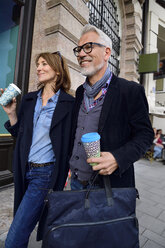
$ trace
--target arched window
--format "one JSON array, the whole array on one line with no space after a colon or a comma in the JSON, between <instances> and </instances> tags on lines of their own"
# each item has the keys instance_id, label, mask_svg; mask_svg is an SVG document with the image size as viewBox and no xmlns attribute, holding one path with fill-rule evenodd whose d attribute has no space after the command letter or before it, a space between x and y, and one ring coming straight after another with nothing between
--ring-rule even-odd
<instances>
[{"instance_id":1,"label":"arched window","mask_svg":"<svg viewBox=\"0 0 165 248\"><path fill-rule=\"evenodd\" d=\"M111 38L112 42L112 49L111 56L109 61L109 65L111 70L115 75L119 75L119 61L118 59L120 48L119 28L119 24L117 12L117 8L113 0L90 0L87 4L89 8L89 23L96 26L104 32Z\"/></svg>"}]
</instances>

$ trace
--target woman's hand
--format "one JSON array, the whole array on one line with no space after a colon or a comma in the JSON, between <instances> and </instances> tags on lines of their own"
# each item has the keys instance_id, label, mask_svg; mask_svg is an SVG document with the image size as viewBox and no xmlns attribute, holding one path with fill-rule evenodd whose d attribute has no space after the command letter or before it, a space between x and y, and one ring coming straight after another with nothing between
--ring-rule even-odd
<instances>
[{"instance_id":1,"label":"woman's hand","mask_svg":"<svg viewBox=\"0 0 165 248\"><path fill-rule=\"evenodd\" d=\"M8 116L10 121L10 124L13 125L17 122L16 107L17 103L16 102L16 98L13 98L13 99L9 104L5 106L1 105L4 110ZM0 92L0 97L4 92L4 91L1 87Z\"/></svg>"}]
</instances>

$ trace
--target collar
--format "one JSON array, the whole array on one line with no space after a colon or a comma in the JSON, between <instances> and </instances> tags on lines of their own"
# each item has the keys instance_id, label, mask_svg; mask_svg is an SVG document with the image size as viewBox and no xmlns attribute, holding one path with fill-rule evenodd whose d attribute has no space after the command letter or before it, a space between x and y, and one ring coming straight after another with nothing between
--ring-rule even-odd
<instances>
[{"instance_id":1,"label":"collar","mask_svg":"<svg viewBox=\"0 0 165 248\"><path fill-rule=\"evenodd\" d=\"M69 94L65 92L61 89L60 90L59 97L58 101L61 102L74 102L74 97ZM36 101L38 96L37 94L38 94L40 90L38 90L36 91L30 92L28 93L24 96L23 97L24 100L29 102L30 101Z\"/></svg>"},{"instance_id":2,"label":"collar","mask_svg":"<svg viewBox=\"0 0 165 248\"><path fill-rule=\"evenodd\" d=\"M50 98L49 97L49 101L51 99L53 102L54 103L56 103L58 98L60 94L60 89ZM39 90L39 92L37 93L37 97L41 100L42 100L42 90L44 89Z\"/></svg>"}]
</instances>

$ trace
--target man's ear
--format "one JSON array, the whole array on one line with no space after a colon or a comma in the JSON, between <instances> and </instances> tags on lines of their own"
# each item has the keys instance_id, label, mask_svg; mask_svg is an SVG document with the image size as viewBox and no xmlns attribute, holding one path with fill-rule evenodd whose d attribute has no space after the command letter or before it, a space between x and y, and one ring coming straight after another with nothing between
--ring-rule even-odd
<instances>
[{"instance_id":1,"label":"man's ear","mask_svg":"<svg viewBox=\"0 0 165 248\"><path fill-rule=\"evenodd\" d=\"M110 47L106 47L105 50L105 59L107 62L111 54L111 51Z\"/></svg>"}]
</instances>

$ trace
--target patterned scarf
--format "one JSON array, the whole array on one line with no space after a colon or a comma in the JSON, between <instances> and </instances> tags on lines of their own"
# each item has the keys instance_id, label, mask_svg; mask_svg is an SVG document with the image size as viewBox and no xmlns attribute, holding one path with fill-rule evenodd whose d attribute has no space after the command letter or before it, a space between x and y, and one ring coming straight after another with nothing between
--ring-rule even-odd
<instances>
[{"instance_id":1,"label":"patterned scarf","mask_svg":"<svg viewBox=\"0 0 165 248\"><path fill-rule=\"evenodd\" d=\"M90 109L89 106L93 104L94 100L94 98L101 90L105 85L107 81L111 75L111 72L108 66L106 70L106 71L103 77L93 85L91 86L90 86L88 78L86 78L86 80L84 84L83 83L84 90L85 88L84 95L84 103L86 107L88 113Z\"/></svg>"}]
</instances>

